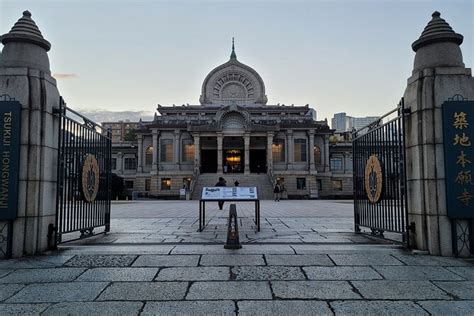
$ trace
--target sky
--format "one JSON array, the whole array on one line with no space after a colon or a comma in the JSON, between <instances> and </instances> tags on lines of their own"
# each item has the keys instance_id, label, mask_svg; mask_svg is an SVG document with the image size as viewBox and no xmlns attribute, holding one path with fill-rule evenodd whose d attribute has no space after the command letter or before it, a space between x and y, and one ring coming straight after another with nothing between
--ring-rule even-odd
<instances>
[{"instance_id":1,"label":"sky","mask_svg":"<svg viewBox=\"0 0 474 316\"><path fill-rule=\"evenodd\" d=\"M353 116L374 116L383 114L396 106L404 92L406 81L411 74L414 56L411 46L431 19L432 12L437 10L456 32L465 36L462 46L465 66L474 67L474 0L430 1L426 0L278 1L215 1L88 0L0 0L0 34L7 33L25 9L29 10L43 35L53 45L49 54L52 72L58 81L58 87L68 106L94 116L96 120L151 118L158 104L165 105L198 104L203 80L212 69L230 59L231 40L234 36L238 60L256 70L264 80L269 104L311 105L318 113L318 119L331 118L334 113L343 112Z\"/></svg>"}]
</instances>

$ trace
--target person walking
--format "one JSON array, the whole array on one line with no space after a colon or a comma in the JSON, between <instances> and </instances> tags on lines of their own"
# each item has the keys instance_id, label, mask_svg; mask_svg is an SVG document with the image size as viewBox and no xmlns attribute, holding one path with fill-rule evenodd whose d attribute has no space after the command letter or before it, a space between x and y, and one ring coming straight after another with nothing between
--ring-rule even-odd
<instances>
[{"instance_id":1,"label":"person walking","mask_svg":"<svg viewBox=\"0 0 474 316\"><path fill-rule=\"evenodd\" d=\"M217 187L225 187L226 185L226 181L223 177L219 177L218 182L214 185ZM218 201L219 210L222 210L223 209L224 201Z\"/></svg>"},{"instance_id":2,"label":"person walking","mask_svg":"<svg viewBox=\"0 0 474 316\"><path fill-rule=\"evenodd\" d=\"M234 185L236 187L238 187L240 183L239 184L238 180L235 180Z\"/></svg>"},{"instance_id":3,"label":"person walking","mask_svg":"<svg viewBox=\"0 0 474 316\"><path fill-rule=\"evenodd\" d=\"M281 187L280 183L277 182L274 188L274 191L275 201L279 202L280 201Z\"/></svg>"}]
</instances>

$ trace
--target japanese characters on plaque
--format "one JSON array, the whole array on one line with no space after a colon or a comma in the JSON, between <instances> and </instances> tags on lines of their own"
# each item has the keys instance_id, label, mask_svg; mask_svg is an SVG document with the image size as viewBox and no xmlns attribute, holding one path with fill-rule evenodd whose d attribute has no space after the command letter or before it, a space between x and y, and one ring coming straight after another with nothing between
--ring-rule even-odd
<instances>
[{"instance_id":1,"label":"japanese characters on plaque","mask_svg":"<svg viewBox=\"0 0 474 316\"><path fill-rule=\"evenodd\" d=\"M447 213L448 217L458 219L465 219L474 218L474 183L472 178L474 158L474 101L448 101L443 104L443 128L446 181L446 193Z\"/></svg>"}]
</instances>

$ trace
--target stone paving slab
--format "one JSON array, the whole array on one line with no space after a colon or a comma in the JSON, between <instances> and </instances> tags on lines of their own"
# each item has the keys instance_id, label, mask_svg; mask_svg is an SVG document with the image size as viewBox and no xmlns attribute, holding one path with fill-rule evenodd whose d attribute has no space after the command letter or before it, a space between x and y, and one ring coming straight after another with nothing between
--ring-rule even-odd
<instances>
[{"instance_id":1,"label":"stone paving slab","mask_svg":"<svg viewBox=\"0 0 474 316\"><path fill-rule=\"evenodd\" d=\"M124 255L76 255L72 259L65 263L65 266L78 267L129 267L138 256Z\"/></svg>"},{"instance_id":2,"label":"stone paving slab","mask_svg":"<svg viewBox=\"0 0 474 316\"><path fill-rule=\"evenodd\" d=\"M449 271L442 267L436 266L374 266L373 268L383 275L384 278L388 280L405 280L409 281L426 280L464 280L461 277Z\"/></svg>"},{"instance_id":3,"label":"stone paving slab","mask_svg":"<svg viewBox=\"0 0 474 316\"><path fill-rule=\"evenodd\" d=\"M200 265L205 266L241 266L248 265L253 266L266 265L262 255L231 255L233 256L225 255L203 255L201 258Z\"/></svg>"},{"instance_id":4,"label":"stone paving slab","mask_svg":"<svg viewBox=\"0 0 474 316\"><path fill-rule=\"evenodd\" d=\"M272 281L271 284L275 297L285 299L317 299L321 300L352 299L361 299L360 295L353 291L352 285L345 281Z\"/></svg>"},{"instance_id":5,"label":"stone paving slab","mask_svg":"<svg viewBox=\"0 0 474 316\"><path fill-rule=\"evenodd\" d=\"M174 315L179 316L183 315L188 316L197 316L220 315L235 315L235 305L233 301L183 301L179 302L147 302L141 315Z\"/></svg>"},{"instance_id":6,"label":"stone paving slab","mask_svg":"<svg viewBox=\"0 0 474 316\"><path fill-rule=\"evenodd\" d=\"M135 261L132 266L135 267L167 267L190 266L197 266L199 261L200 255L140 255Z\"/></svg>"},{"instance_id":7,"label":"stone paving slab","mask_svg":"<svg viewBox=\"0 0 474 316\"><path fill-rule=\"evenodd\" d=\"M345 266L323 267L304 267L303 268L309 280L373 280L382 279L382 276L370 267L351 267Z\"/></svg>"},{"instance_id":8,"label":"stone paving slab","mask_svg":"<svg viewBox=\"0 0 474 316\"><path fill-rule=\"evenodd\" d=\"M283 301L238 301L239 315L248 315L271 316L282 315L280 316L295 315L333 315L327 303L322 301L296 301L287 300Z\"/></svg>"},{"instance_id":9,"label":"stone paving slab","mask_svg":"<svg viewBox=\"0 0 474 316\"><path fill-rule=\"evenodd\" d=\"M402 248L398 246L390 245L383 245L379 244L375 247L372 245L366 245L344 244L318 244L314 245L304 244L291 245L291 246L297 254L305 255L303 254L352 254L363 253L378 254L376 253L386 254L397 253Z\"/></svg>"},{"instance_id":10,"label":"stone paving slab","mask_svg":"<svg viewBox=\"0 0 474 316\"><path fill-rule=\"evenodd\" d=\"M472 266L471 264L464 260L456 258L424 255L396 254L392 255L407 265L435 266Z\"/></svg>"},{"instance_id":11,"label":"stone paving slab","mask_svg":"<svg viewBox=\"0 0 474 316\"><path fill-rule=\"evenodd\" d=\"M299 267L273 266L243 266L239 267L232 267L231 279L236 280L261 281L274 280L304 280L306 279L304 275Z\"/></svg>"},{"instance_id":12,"label":"stone paving slab","mask_svg":"<svg viewBox=\"0 0 474 316\"><path fill-rule=\"evenodd\" d=\"M435 299L448 300L452 298L446 294L446 293L428 281L395 281L378 280L374 281L353 281L352 283L362 296L367 299L403 300L420 300ZM456 282L458 285L460 282Z\"/></svg>"},{"instance_id":13,"label":"stone paving slab","mask_svg":"<svg viewBox=\"0 0 474 316\"><path fill-rule=\"evenodd\" d=\"M474 301L419 301L418 304L420 305L432 315L437 315L441 316L450 315L457 315L461 316L470 315L474 315Z\"/></svg>"},{"instance_id":14,"label":"stone paving slab","mask_svg":"<svg viewBox=\"0 0 474 316\"><path fill-rule=\"evenodd\" d=\"M15 270L12 269L0 269L0 278L5 276L12 272L13 271Z\"/></svg>"},{"instance_id":15,"label":"stone paving slab","mask_svg":"<svg viewBox=\"0 0 474 316\"><path fill-rule=\"evenodd\" d=\"M265 258L268 265L287 266L332 266L334 265L327 255L317 255L319 254L311 255L296 255L266 255Z\"/></svg>"},{"instance_id":16,"label":"stone paving slab","mask_svg":"<svg viewBox=\"0 0 474 316\"><path fill-rule=\"evenodd\" d=\"M152 281L158 272L159 268L134 268L123 267L119 268L95 268L88 270L78 278L78 281L109 281L113 282L124 281Z\"/></svg>"},{"instance_id":17,"label":"stone paving slab","mask_svg":"<svg viewBox=\"0 0 474 316\"><path fill-rule=\"evenodd\" d=\"M467 267L447 267L448 270L455 273L468 280L470 280L474 281L474 266L471 266Z\"/></svg>"},{"instance_id":18,"label":"stone paving slab","mask_svg":"<svg viewBox=\"0 0 474 316\"><path fill-rule=\"evenodd\" d=\"M474 281L457 282L449 281L435 281L437 282L432 282L435 284L452 295L453 295L461 299L472 300L474 300Z\"/></svg>"},{"instance_id":19,"label":"stone paving slab","mask_svg":"<svg viewBox=\"0 0 474 316\"><path fill-rule=\"evenodd\" d=\"M10 303L36 303L59 302L84 301L93 301L99 294L109 283L103 282L73 282L71 283L57 283L35 284L30 284L5 302Z\"/></svg>"},{"instance_id":20,"label":"stone paving slab","mask_svg":"<svg viewBox=\"0 0 474 316\"><path fill-rule=\"evenodd\" d=\"M294 254L293 249L288 245L266 245L263 247L260 245L246 245L241 249L232 250L228 249L224 249L223 245L179 245L174 248L171 253L172 254L224 254L228 255L229 254Z\"/></svg>"},{"instance_id":21,"label":"stone paving slab","mask_svg":"<svg viewBox=\"0 0 474 316\"><path fill-rule=\"evenodd\" d=\"M192 284L186 297L187 300L226 300L231 299L231 300L254 299L272 299L272 295L269 284L268 282L242 281L230 281L226 282L196 282Z\"/></svg>"},{"instance_id":22,"label":"stone paving slab","mask_svg":"<svg viewBox=\"0 0 474 316\"><path fill-rule=\"evenodd\" d=\"M66 261L70 260L73 256L69 255L65 256L66 255L56 255L52 256L37 256L33 258L12 259L6 260L0 260L0 269L17 269L40 268L44 268L48 267L53 268L53 267L62 266Z\"/></svg>"},{"instance_id":23,"label":"stone paving slab","mask_svg":"<svg viewBox=\"0 0 474 316\"><path fill-rule=\"evenodd\" d=\"M402 315L418 316L419 315L429 315L421 307L410 301L401 301L397 302L391 301L336 301L332 302L329 302L336 315L358 315L362 316L371 315L397 316Z\"/></svg>"},{"instance_id":24,"label":"stone paving slab","mask_svg":"<svg viewBox=\"0 0 474 316\"><path fill-rule=\"evenodd\" d=\"M12 296L26 286L22 284L5 284L0 286L0 301L6 300L8 298Z\"/></svg>"},{"instance_id":25,"label":"stone paving slab","mask_svg":"<svg viewBox=\"0 0 474 316\"><path fill-rule=\"evenodd\" d=\"M383 265L395 266L398 265L403 265L403 263L392 256L388 254L373 254L369 256L365 254L329 254L329 257L333 260L336 265L341 266L354 266Z\"/></svg>"},{"instance_id":26,"label":"stone paving slab","mask_svg":"<svg viewBox=\"0 0 474 316\"><path fill-rule=\"evenodd\" d=\"M118 282L112 284L98 297L97 301L106 301L110 300L117 301L134 301L157 300L183 300L188 286L188 282Z\"/></svg>"},{"instance_id":27,"label":"stone paving slab","mask_svg":"<svg viewBox=\"0 0 474 316\"><path fill-rule=\"evenodd\" d=\"M38 315L43 311L49 306L51 305L48 304L0 304L0 315Z\"/></svg>"},{"instance_id":28,"label":"stone paving slab","mask_svg":"<svg viewBox=\"0 0 474 316\"><path fill-rule=\"evenodd\" d=\"M165 268L161 270L155 280L158 281L204 281L208 280L210 281L229 280L230 272L229 267L178 267L176 268Z\"/></svg>"},{"instance_id":29,"label":"stone paving slab","mask_svg":"<svg viewBox=\"0 0 474 316\"><path fill-rule=\"evenodd\" d=\"M74 280L87 269L81 268L47 268L45 269L20 269L13 272L5 277L0 279L0 283L33 283L56 282L65 282Z\"/></svg>"},{"instance_id":30,"label":"stone paving slab","mask_svg":"<svg viewBox=\"0 0 474 316\"><path fill-rule=\"evenodd\" d=\"M144 303L138 302L71 302L67 303L59 303L51 306L41 315L55 315L59 316L68 315L75 315L79 316L86 315L95 315L99 316L106 315L138 315Z\"/></svg>"},{"instance_id":31,"label":"stone paving slab","mask_svg":"<svg viewBox=\"0 0 474 316\"><path fill-rule=\"evenodd\" d=\"M173 245L158 245L154 244L150 245L143 245L139 244L131 245L117 245L111 244L110 246L106 245L103 246L87 245L87 247L70 245L64 246L61 247L63 253L67 254L82 255L101 255L105 253L110 254L121 255L125 254L130 255L161 254L169 254L171 250L176 247Z\"/></svg>"}]
</instances>

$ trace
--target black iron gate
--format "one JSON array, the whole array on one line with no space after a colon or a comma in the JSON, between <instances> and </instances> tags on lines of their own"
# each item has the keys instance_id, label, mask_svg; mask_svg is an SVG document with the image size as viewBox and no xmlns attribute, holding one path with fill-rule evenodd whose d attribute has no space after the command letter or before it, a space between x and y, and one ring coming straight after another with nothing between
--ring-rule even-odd
<instances>
[{"instance_id":1,"label":"black iron gate","mask_svg":"<svg viewBox=\"0 0 474 316\"><path fill-rule=\"evenodd\" d=\"M111 135L109 131L66 106L62 98L60 98L60 107L57 113L60 117L58 165L58 183L56 225L55 229L58 243L94 235L94 229L103 226L106 233L110 230L110 222L111 196L110 192L111 170Z\"/></svg>"},{"instance_id":2,"label":"black iron gate","mask_svg":"<svg viewBox=\"0 0 474 316\"><path fill-rule=\"evenodd\" d=\"M396 108L383 116L375 122L353 133L354 210L355 232L369 232L373 235L388 239L399 241L409 246L408 229L407 195L406 190L405 137L404 118L408 111L404 107L403 98Z\"/></svg>"}]
</instances>

